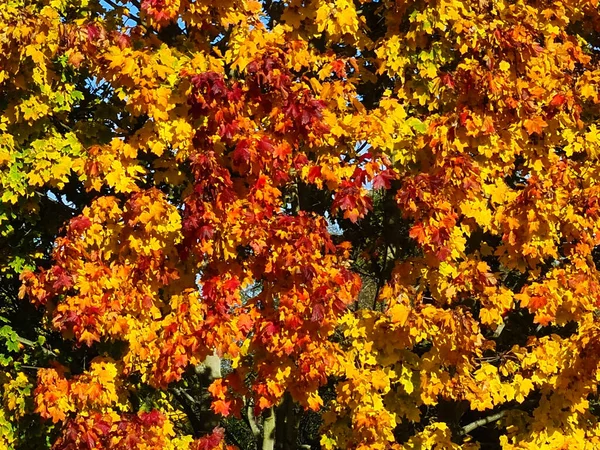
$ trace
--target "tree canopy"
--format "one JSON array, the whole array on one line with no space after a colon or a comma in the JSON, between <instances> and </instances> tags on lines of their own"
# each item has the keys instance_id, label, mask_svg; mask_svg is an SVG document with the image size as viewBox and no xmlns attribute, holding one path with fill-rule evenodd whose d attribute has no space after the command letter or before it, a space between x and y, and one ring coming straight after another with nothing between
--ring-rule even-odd
<instances>
[{"instance_id":1,"label":"tree canopy","mask_svg":"<svg viewBox=\"0 0 600 450\"><path fill-rule=\"evenodd\" d=\"M597 0L419 0L1 0L0 5L0 448L69 450L358 449L600 449L600 272L600 10Z\"/></svg>"}]
</instances>

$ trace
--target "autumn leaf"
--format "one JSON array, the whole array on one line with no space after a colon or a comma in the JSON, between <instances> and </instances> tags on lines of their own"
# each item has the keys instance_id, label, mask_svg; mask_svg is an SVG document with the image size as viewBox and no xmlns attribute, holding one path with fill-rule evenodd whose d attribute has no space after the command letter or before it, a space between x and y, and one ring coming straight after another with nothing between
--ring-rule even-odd
<instances>
[{"instance_id":1,"label":"autumn leaf","mask_svg":"<svg viewBox=\"0 0 600 450\"><path fill-rule=\"evenodd\" d=\"M525 119L523 123L526 130L529 135L536 134L541 134L544 128L548 125L546 121L544 121L541 117L537 116L532 119Z\"/></svg>"}]
</instances>

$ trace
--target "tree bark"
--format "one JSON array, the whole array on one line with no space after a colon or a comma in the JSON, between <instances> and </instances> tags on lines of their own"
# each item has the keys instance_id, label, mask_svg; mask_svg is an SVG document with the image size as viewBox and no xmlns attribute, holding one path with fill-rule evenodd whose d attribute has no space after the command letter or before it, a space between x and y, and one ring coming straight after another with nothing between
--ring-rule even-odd
<instances>
[{"instance_id":1,"label":"tree bark","mask_svg":"<svg viewBox=\"0 0 600 450\"><path fill-rule=\"evenodd\" d=\"M260 429L257 423L256 418L254 415L253 408L250 404L247 404L246 409L246 419L249 426L256 441L260 440L259 439L260 433Z\"/></svg>"},{"instance_id":2,"label":"tree bark","mask_svg":"<svg viewBox=\"0 0 600 450\"><path fill-rule=\"evenodd\" d=\"M461 435L467 435L478 427L486 425L499 420L505 416L507 410L504 410L497 413L483 418L470 423L463 427L461 431Z\"/></svg>"},{"instance_id":3,"label":"tree bark","mask_svg":"<svg viewBox=\"0 0 600 450\"><path fill-rule=\"evenodd\" d=\"M275 409L276 408L272 407L265 413L265 417L263 421L263 441L262 450L275 450L276 434L276 418Z\"/></svg>"},{"instance_id":4,"label":"tree bark","mask_svg":"<svg viewBox=\"0 0 600 450\"><path fill-rule=\"evenodd\" d=\"M222 377L221 368L221 358L215 354L210 356L209 356L200 364L196 368L196 372L200 380L203 394L208 387L214 380ZM212 430L220 424L220 416L214 413L210 407L211 402L210 395L206 395L206 399L200 399L200 410L198 416L198 421L200 424L202 432L207 434L212 432Z\"/></svg>"},{"instance_id":5,"label":"tree bark","mask_svg":"<svg viewBox=\"0 0 600 450\"><path fill-rule=\"evenodd\" d=\"M276 450L294 450L297 448L298 428L298 418L295 412L295 406L290 394L286 392L281 403L276 410L276 441L275 446Z\"/></svg>"}]
</instances>

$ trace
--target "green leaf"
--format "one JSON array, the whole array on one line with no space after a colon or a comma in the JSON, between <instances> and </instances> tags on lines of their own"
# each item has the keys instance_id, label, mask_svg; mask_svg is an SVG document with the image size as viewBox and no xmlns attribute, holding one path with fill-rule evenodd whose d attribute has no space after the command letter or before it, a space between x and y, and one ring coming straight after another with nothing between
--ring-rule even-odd
<instances>
[{"instance_id":1,"label":"green leaf","mask_svg":"<svg viewBox=\"0 0 600 450\"><path fill-rule=\"evenodd\" d=\"M73 101L80 101L84 99L84 96L82 92L78 90L75 90L71 92L71 97Z\"/></svg>"},{"instance_id":2,"label":"green leaf","mask_svg":"<svg viewBox=\"0 0 600 450\"><path fill-rule=\"evenodd\" d=\"M19 343L18 336L9 325L5 325L0 328L0 337L4 338L6 347L9 351L18 352L19 350Z\"/></svg>"},{"instance_id":3,"label":"green leaf","mask_svg":"<svg viewBox=\"0 0 600 450\"><path fill-rule=\"evenodd\" d=\"M415 117L412 117L407 120L408 125L414 130L420 133L424 133L425 132L427 128L425 124Z\"/></svg>"}]
</instances>

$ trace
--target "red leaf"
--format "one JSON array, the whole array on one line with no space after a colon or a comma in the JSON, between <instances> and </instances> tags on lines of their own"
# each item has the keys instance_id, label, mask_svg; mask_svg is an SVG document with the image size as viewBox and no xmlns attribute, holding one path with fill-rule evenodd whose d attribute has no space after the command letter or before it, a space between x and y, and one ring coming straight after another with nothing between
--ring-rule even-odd
<instances>
[{"instance_id":1,"label":"red leaf","mask_svg":"<svg viewBox=\"0 0 600 450\"><path fill-rule=\"evenodd\" d=\"M436 250L436 255L440 261L444 261L450 256L451 252L451 251L448 247L444 246L438 246Z\"/></svg>"},{"instance_id":2,"label":"red leaf","mask_svg":"<svg viewBox=\"0 0 600 450\"><path fill-rule=\"evenodd\" d=\"M566 101L566 96L563 94L556 94L553 98L549 104L551 106L559 106L563 105Z\"/></svg>"},{"instance_id":3,"label":"red leaf","mask_svg":"<svg viewBox=\"0 0 600 450\"><path fill-rule=\"evenodd\" d=\"M453 78L450 74L446 73L445 73L441 75L441 80L444 84L445 85L451 89L454 89L455 87L455 83Z\"/></svg>"},{"instance_id":4,"label":"red leaf","mask_svg":"<svg viewBox=\"0 0 600 450\"><path fill-rule=\"evenodd\" d=\"M63 288L66 290L73 286L73 278L63 269L57 266L55 266L52 271L56 278L53 284L53 288L56 290L59 290Z\"/></svg>"},{"instance_id":5,"label":"red leaf","mask_svg":"<svg viewBox=\"0 0 600 450\"><path fill-rule=\"evenodd\" d=\"M529 306L533 309L538 309L543 307L547 304L547 300L545 297L539 296L532 296L529 302Z\"/></svg>"},{"instance_id":6,"label":"red leaf","mask_svg":"<svg viewBox=\"0 0 600 450\"><path fill-rule=\"evenodd\" d=\"M87 24L86 28L87 28L88 39L90 42L94 42L98 40L99 37L100 39L101 33L101 32L97 25L91 24Z\"/></svg>"},{"instance_id":7,"label":"red leaf","mask_svg":"<svg viewBox=\"0 0 600 450\"><path fill-rule=\"evenodd\" d=\"M391 182L394 178L393 174L390 170L385 170L373 178L372 182L374 189L383 189L381 188L390 189L391 187Z\"/></svg>"},{"instance_id":8,"label":"red leaf","mask_svg":"<svg viewBox=\"0 0 600 450\"><path fill-rule=\"evenodd\" d=\"M147 295L145 295L143 299L142 304L145 309L149 309L153 306L153 302L151 297Z\"/></svg>"},{"instance_id":9,"label":"red leaf","mask_svg":"<svg viewBox=\"0 0 600 450\"><path fill-rule=\"evenodd\" d=\"M225 282L224 284L223 282L223 288L228 291L234 291L240 286L240 282L238 278L237 277L233 277Z\"/></svg>"},{"instance_id":10,"label":"red leaf","mask_svg":"<svg viewBox=\"0 0 600 450\"><path fill-rule=\"evenodd\" d=\"M265 153L269 154L273 153L274 147L270 141L268 137L263 136L260 140L257 145L258 150Z\"/></svg>"},{"instance_id":11,"label":"red leaf","mask_svg":"<svg viewBox=\"0 0 600 450\"><path fill-rule=\"evenodd\" d=\"M235 165L240 166L245 163L247 163L250 159L250 143L247 139L243 139L236 145L235 149L231 155L231 159Z\"/></svg>"},{"instance_id":12,"label":"red leaf","mask_svg":"<svg viewBox=\"0 0 600 450\"><path fill-rule=\"evenodd\" d=\"M220 427L216 427L210 435L201 438L196 442L195 450L215 450L219 448L225 436L225 430Z\"/></svg>"},{"instance_id":13,"label":"red leaf","mask_svg":"<svg viewBox=\"0 0 600 450\"><path fill-rule=\"evenodd\" d=\"M71 219L69 226L70 230L78 234L84 231L89 228L92 224L91 220L86 216L78 216Z\"/></svg>"},{"instance_id":14,"label":"red leaf","mask_svg":"<svg viewBox=\"0 0 600 450\"><path fill-rule=\"evenodd\" d=\"M157 410L153 410L150 412L144 412L139 415L139 419L142 425L150 427L151 426L160 426L164 423L165 417Z\"/></svg>"},{"instance_id":15,"label":"red leaf","mask_svg":"<svg viewBox=\"0 0 600 450\"><path fill-rule=\"evenodd\" d=\"M356 205L356 200L352 197L348 195L344 195L339 197L335 203L343 210L349 210L355 207Z\"/></svg>"},{"instance_id":16,"label":"red leaf","mask_svg":"<svg viewBox=\"0 0 600 450\"><path fill-rule=\"evenodd\" d=\"M312 311L312 315L311 320L314 322L320 322L324 319L325 310L323 305L319 303L320 304L315 304Z\"/></svg>"},{"instance_id":17,"label":"red leaf","mask_svg":"<svg viewBox=\"0 0 600 450\"><path fill-rule=\"evenodd\" d=\"M308 176L308 180L310 183L314 183L315 179L319 178L321 175L321 167L319 166L314 166L309 169Z\"/></svg>"}]
</instances>

